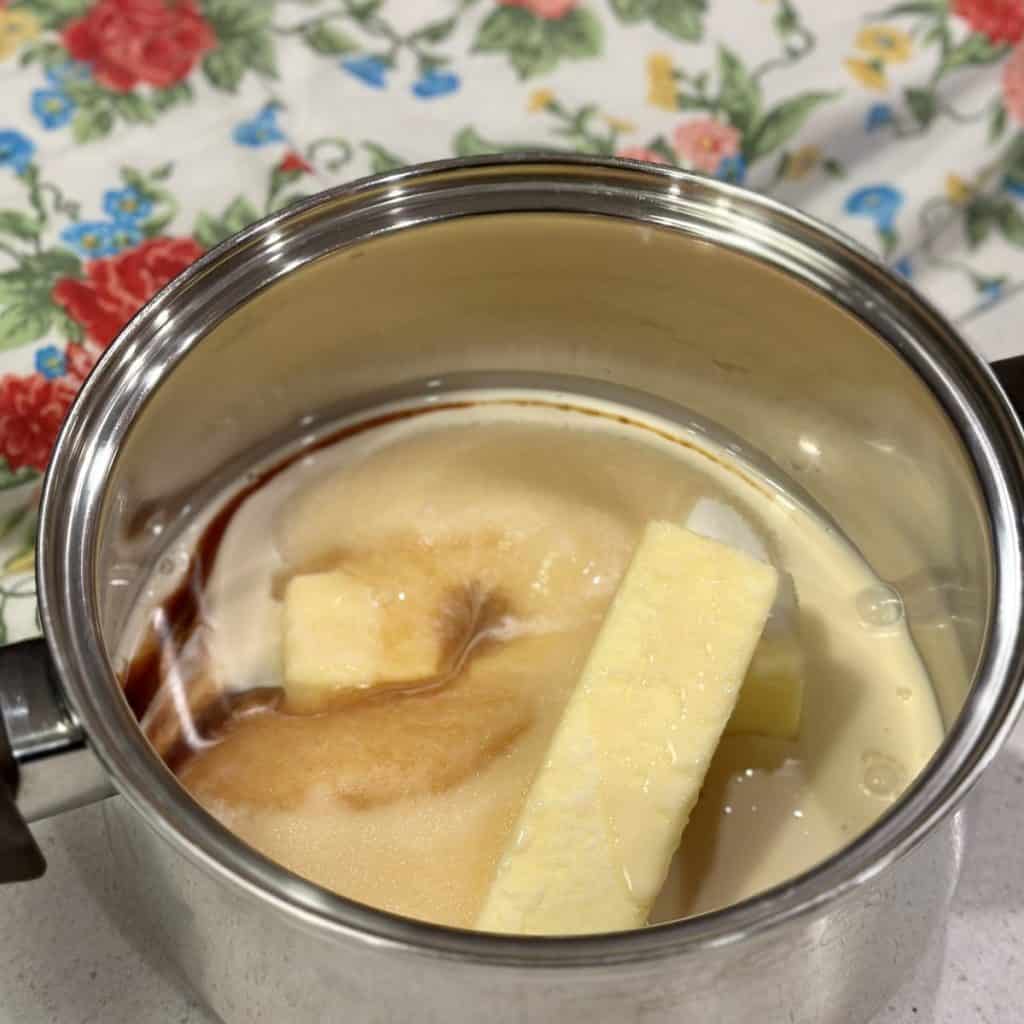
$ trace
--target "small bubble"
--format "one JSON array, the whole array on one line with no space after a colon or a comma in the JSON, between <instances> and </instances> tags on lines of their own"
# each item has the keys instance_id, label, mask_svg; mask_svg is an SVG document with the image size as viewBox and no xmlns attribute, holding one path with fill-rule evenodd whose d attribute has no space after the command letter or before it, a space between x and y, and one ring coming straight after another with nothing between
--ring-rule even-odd
<instances>
[{"instance_id":1,"label":"small bubble","mask_svg":"<svg viewBox=\"0 0 1024 1024\"><path fill-rule=\"evenodd\" d=\"M856 597L856 607L863 625L873 628L884 628L894 626L901 622L904 616L903 602L898 593L891 587L885 584L879 584L862 590Z\"/></svg>"},{"instance_id":2,"label":"small bubble","mask_svg":"<svg viewBox=\"0 0 1024 1024\"><path fill-rule=\"evenodd\" d=\"M899 687L896 691L898 697L904 701L909 701L913 698L913 693L911 689L907 687Z\"/></svg>"},{"instance_id":3,"label":"small bubble","mask_svg":"<svg viewBox=\"0 0 1024 1024\"><path fill-rule=\"evenodd\" d=\"M744 775L748 778L752 778L754 774L754 770L750 768L744 769Z\"/></svg>"},{"instance_id":4,"label":"small bubble","mask_svg":"<svg viewBox=\"0 0 1024 1024\"><path fill-rule=\"evenodd\" d=\"M902 791L906 783L907 774L904 765L896 759L877 751L868 751L862 757L863 771L861 785L863 791L869 795L892 799Z\"/></svg>"},{"instance_id":5,"label":"small bubble","mask_svg":"<svg viewBox=\"0 0 1024 1024\"><path fill-rule=\"evenodd\" d=\"M175 562L172 558L164 556L157 564L158 572L164 575L169 575L173 573L175 568Z\"/></svg>"},{"instance_id":6,"label":"small bubble","mask_svg":"<svg viewBox=\"0 0 1024 1024\"><path fill-rule=\"evenodd\" d=\"M802 810L796 808L792 813L793 817L797 819L802 819L804 815Z\"/></svg>"},{"instance_id":7,"label":"small bubble","mask_svg":"<svg viewBox=\"0 0 1024 1024\"><path fill-rule=\"evenodd\" d=\"M724 805L723 810L724 815L731 815L733 811L732 805Z\"/></svg>"}]
</instances>

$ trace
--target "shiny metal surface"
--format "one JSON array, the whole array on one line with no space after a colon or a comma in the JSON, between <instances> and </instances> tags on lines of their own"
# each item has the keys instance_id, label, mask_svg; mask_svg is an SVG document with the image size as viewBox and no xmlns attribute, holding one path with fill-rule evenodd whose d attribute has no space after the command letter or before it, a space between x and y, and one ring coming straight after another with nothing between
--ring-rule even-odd
<instances>
[{"instance_id":1,"label":"shiny metal surface","mask_svg":"<svg viewBox=\"0 0 1024 1024\"><path fill-rule=\"evenodd\" d=\"M474 1020L675 1020L682 1006L716 1020L859 1021L874 1011L922 949L947 904L959 857L951 814L1007 733L1021 705L1022 447L1019 426L990 374L920 297L835 233L777 204L722 184L628 163L525 159L438 165L355 184L263 221L204 258L153 301L112 346L72 410L55 453L43 496L39 573L43 623L68 699L124 798L110 803L111 835L141 908L198 990L226 1020ZM882 576L903 588L912 629L933 679L949 730L940 754L889 814L837 856L783 887L702 918L627 934L563 940L487 937L400 919L326 893L257 856L196 807L145 744L114 682L111 663L128 603L107 581L153 560L163 532L189 515L191 499L277 437L295 437L332 411L357 408L376 390L458 371L561 373L614 382L689 407L744 438L792 475L837 521Z\"/></svg>"},{"instance_id":2,"label":"shiny metal surface","mask_svg":"<svg viewBox=\"0 0 1024 1024\"><path fill-rule=\"evenodd\" d=\"M5 729L17 771L17 806L24 819L30 822L103 798L112 792L110 779L86 744L84 730L69 710L51 673L46 646L44 640L31 640L0 647L0 729Z\"/></svg>"}]
</instances>

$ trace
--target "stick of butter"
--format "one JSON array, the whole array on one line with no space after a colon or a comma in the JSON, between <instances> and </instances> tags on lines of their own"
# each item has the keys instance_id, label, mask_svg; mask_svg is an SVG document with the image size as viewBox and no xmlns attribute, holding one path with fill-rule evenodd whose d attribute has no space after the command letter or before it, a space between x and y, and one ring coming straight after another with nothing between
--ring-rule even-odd
<instances>
[{"instance_id":1,"label":"stick of butter","mask_svg":"<svg viewBox=\"0 0 1024 1024\"><path fill-rule=\"evenodd\" d=\"M798 735L803 701L803 657L799 639L799 612L794 582L788 573L780 573L779 587L766 627L750 664L736 708L727 726L726 734L752 734L793 740ZM764 543L744 517L729 505L715 499L701 498L695 504L685 524L687 528L703 536L730 545L766 563L771 561Z\"/></svg>"},{"instance_id":2,"label":"stick of butter","mask_svg":"<svg viewBox=\"0 0 1024 1024\"><path fill-rule=\"evenodd\" d=\"M666 521L649 523L614 599L503 854L477 922L478 929L495 932L560 935L611 931L643 926L696 800L709 764L737 700L742 681L775 597L778 575L774 567Z\"/></svg>"}]
</instances>

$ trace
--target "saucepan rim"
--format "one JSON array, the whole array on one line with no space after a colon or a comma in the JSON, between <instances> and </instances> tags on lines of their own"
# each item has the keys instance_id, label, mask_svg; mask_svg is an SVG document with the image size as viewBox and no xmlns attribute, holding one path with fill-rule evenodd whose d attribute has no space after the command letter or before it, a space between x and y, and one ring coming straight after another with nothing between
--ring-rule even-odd
<instances>
[{"instance_id":1,"label":"saucepan rim","mask_svg":"<svg viewBox=\"0 0 1024 1024\"><path fill-rule=\"evenodd\" d=\"M272 906L293 925L332 939L361 941L411 955L522 968L637 966L748 940L853 893L913 848L955 808L1005 740L1024 704L1022 641L1022 522L1024 518L1024 439L1019 422L991 372L926 300L864 249L831 227L774 200L674 169L615 159L524 154L430 163L371 177L324 192L256 223L204 255L148 303L112 344L80 392L63 426L43 486L37 560L41 622L66 697L122 797L177 851L245 896ZM258 253L270 282L345 244L356 244L385 231L414 230L444 217L430 212L448 201L451 216L524 210L618 216L693 234L780 268L862 320L894 348L939 399L967 451L988 511L992 564L992 607L983 654L966 704L929 766L887 814L833 857L788 882L727 908L684 921L631 932L571 938L501 937L413 921L334 895L259 855L197 806L147 745L121 695L100 634L93 580L100 514L119 444L154 387L211 327L259 289L232 288L245 261ZM308 260L292 256L288 240L332 217L335 226ZM166 337L181 309L209 307L206 324ZM347 217L350 234L334 229Z\"/></svg>"}]
</instances>

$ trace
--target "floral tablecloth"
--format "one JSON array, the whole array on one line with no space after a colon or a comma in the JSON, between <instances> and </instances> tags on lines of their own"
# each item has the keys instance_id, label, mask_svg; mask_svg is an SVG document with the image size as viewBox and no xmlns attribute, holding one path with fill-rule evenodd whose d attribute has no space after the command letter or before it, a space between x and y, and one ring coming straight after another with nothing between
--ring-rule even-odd
<instances>
[{"instance_id":1,"label":"floral tablecloth","mask_svg":"<svg viewBox=\"0 0 1024 1024\"><path fill-rule=\"evenodd\" d=\"M32 560L36 496L53 440L78 386L120 327L147 298L211 246L256 218L323 188L361 175L425 159L529 148L619 155L678 165L774 194L823 218L874 247L977 339L981 327L1000 346L1013 348L1020 309L1011 299L1024 285L1024 0L909 0L878 9L847 0L280 0L0 0L0 643L36 631Z\"/></svg>"}]
</instances>

